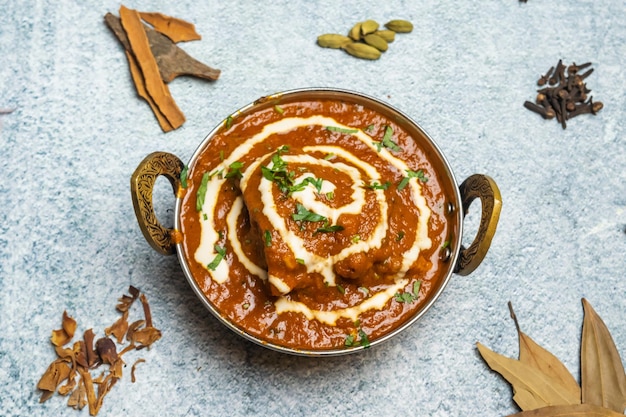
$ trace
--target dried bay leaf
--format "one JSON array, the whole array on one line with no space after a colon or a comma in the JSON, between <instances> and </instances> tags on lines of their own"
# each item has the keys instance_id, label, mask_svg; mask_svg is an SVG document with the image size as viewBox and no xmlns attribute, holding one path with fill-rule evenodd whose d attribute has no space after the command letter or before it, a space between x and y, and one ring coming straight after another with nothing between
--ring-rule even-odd
<instances>
[{"instance_id":1,"label":"dried bay leaf","mask_svg":"<svg viewBox=\"0 0 626 417\"><path fill-rule=\"evenodd\" d=\"M519 341L519 360L553 378L563 389L568 391L572 398L578 398L580 404L581 394L581 389L574 377L560 360L550 352L542 347L526 334L522 332L518 320L509 301L509 308L511 317L514 321L518 333Z\"/></svg>"},{"instance_id":2,"label":"dried bay leaf","mask_svg":"<svg viewBox=\"0 0 626 417\"><path fill-rule=\"evenodd\" d=\"M624 415L611 410L591 404L580 404L576 405L571 405L551 406L522 412L510 415L507 417L622 417Z\"/></svg>"},{"instance_id":3,"label":"dried bay leaf","mask_svg":"<svg viewBox=\"0 0 626 417\"><path fill-rule=\"evenodd\" d=\"M512 386L515 393L519 391L528 391L520 395L513 399L519 400L518 404L522 410L532 409L537 408L538 405L542 407L553 405L571 405L580 403L580 397L577 397L562 387L554 379L543 372L525 363L518 360L512 359L494 352L480 343L477 343L477 347L481 355L491 369L501 374Z\"/></svg>"},{"instance_id":4,"label":"dried bay leaf","mask_svg":"<svg viewBox=\"0 0 626 417\"><path fill-rule=\"evenodd\" d=\"M583 298L582 302L584 310L584 315L581 346L581 373L582 399L583 403L601 406L622 413L626 407L626 376L622 362L612 337L605 324L587 300Z\"/></svg>"}]
</instances>

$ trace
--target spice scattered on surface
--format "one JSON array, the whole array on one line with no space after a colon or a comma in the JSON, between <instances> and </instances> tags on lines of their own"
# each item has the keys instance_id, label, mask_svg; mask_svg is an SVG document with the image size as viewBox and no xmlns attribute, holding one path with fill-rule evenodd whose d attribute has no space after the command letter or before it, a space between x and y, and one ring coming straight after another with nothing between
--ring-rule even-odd
<instances>
[{"instance_id":1,"label":"spice scattered on surface","mask_svg":"<svg viewBox=\"0 0 626 417\"><path fill-rule=\"evenodd\" d=\"M120 298L116 308L122 315L112 326L105 329L105 336L95 340L95 334L91 328L83 332L83 338L66 347L71 342L77 327L77 322L65 312L63 313L61 329L53 330L51 338L57 357L49 366L37 384L37 388L42 391L40 402L48 400L55 392L68 397L68 406L80 410L87 405L91 416L97 415L107 394L122 376L125 363L122 358L127 352L148 348L161 337L161 331L152 326L152 318L147 297L136 288L130 285L129 295L125 294ZM127 320L133 303L137 298L141 301L144 319L135 321L130 326ZM140 358L136 360L131 369L131 380L135 382L135 366L146 361ZM129 343L118 352L118 344L124 346L124 337ZM101 371L101 365L108 365L108 370ZM116 337L117 344L110 336ZM99 375L94 378L92 372Z\"/></svg>"},{"instance_id":2,"label":"spice scattered on surface","mask_svg":"<svg viewBox=\"0 0 626 417\"><path fill-rule=\"evenodd\" d=\"M479 353L491 369L499 373L512 385L514 394L513 399L523 411L508 417L575 415L586 416L621 416L626 406L626 374L617 349L606 325L587 300L582 299L584 314L580 356L581 374L581 381L580 385L559 359L535 342L521 330L510 303L509 307L519 335L519 360L507 357L494 352L477 342Z\"/></svg>"},{"instance_id":3,"label":"spice scattered on surface","mask_svg":"<svg viewBox=\"0 0 626 417\"><path fill-rule=\"evenodd\" d=\"M524 102L524 107L540 115L545 119L556 119L565 130L567 121L582 114L595 114L603 108L603 102L594 102L593 97L589 95L590 91L584 81L593 71L590 62L578 65L572 63L568 68L560 59L555 67L551 67L536 83L541 87L534 102L528 101Z\"/></svg>"},{"instance_id":4,"label":"spice scattered on surface","mask_svg":"<svg viewBox=\"0 0 626 417\"><path fill-rule=\"evenodd\" d=\"M388 50L388 44L394 41L396 33L410 33L413 29L413 24L409 21L397 19L389 21L384 25L387 29L381 29L379 23L372 19L356 23L350 30L347 35L335 34L325 34L318 36L317 41L318 45L325 48L342 49L349 54L360 59L376 60L380 58L382 53Z\"/></svg>"},{"instance_id":5,"label":"spice scattered on surface","mask_svg":"<svg viewBox=\"0 0 626 417\"><path fill-rule=\"evenodd\" d=\"M214 81L220 76L220 71L201 63L190 56L177 46L176 42L201 39L193 24L180 19L158 13L141 12L121 6L119 11L120 19L108 12L105 16L105 22L124 47L133 81L136 87L138 95L147 101L164 132L175 130L185 122L185 116L176 104L166 84L180 75L190 75ZM154 29L147 26L143 22L150 24Z\"/></svg>"}]
</instances>

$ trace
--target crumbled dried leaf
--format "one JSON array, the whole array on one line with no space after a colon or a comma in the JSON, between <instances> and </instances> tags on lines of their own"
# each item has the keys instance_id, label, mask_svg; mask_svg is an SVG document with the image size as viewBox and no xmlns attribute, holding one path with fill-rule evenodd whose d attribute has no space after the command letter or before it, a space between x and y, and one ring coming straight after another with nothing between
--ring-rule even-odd
<instances>
[{"instance_id":1,"label":"crumbled dried leaf","mask_svg":"<svg viewBox=\"0 0 626 417\"><path fill-rule=\"evenodd\" d=\"M134 343L138 344L137 349L141 349L145 347L149 347L155 342L161 338L161 332L157 329L153 327L145 327L134 332Z\"/></svg>"},{"instance_id":2,"label":"crumbled dried leaf","mask_svg":"<svg viewBox=\"0 0 626 417\"><path fill-rule=\"evenodd\" d=\"M129 325L127 320L129 315L128 310L124 310L122 315L112 326L105 328L105 335L109 336L113 335L116 339L119 344L123 343L124 337L128 329L128 325Z\"/></svg>"},{"instance_id":3,"label":"crumbled dried leaf","mask_svg":"<svg viewBox=\"0 0 626 417\"><path fill-rule=\"evenodd\" d=\"M70 373L70 368L66 361L58 359L51 363L37 384L37 388L44 391L40 399L40 403L46 401L56 390L58 385L68 377Z\"/></svg>"},{"instance_id":4,"label":"crumbled dried leaf","mask_svg":"<svg viewBox=\"0 0 626 417\"><path fill-rule=\"evenodd\" d=\"M519 341L519 360L553 378L555 382L559 384L563 390L567 390L572 398L581 398L581 389L577 382L562 362L558 358L538 344L520 329L519 323L511 305L509 302L509 308L511 316L514 321L518 333Z\"/></svg>"},{"instance_id":5,"label":"crumbled dried leaf","mask_svg":"<svg viewBox=\"0 0 626 417\"><path fill-rule=\"evenodd\" d=\"M94 349L94 341L95 335L92 329L88 329L88 330L84 332L84 336L83 337L86 357L88 368L94 367L98 362L98 357L96 352Z\"/></svg>"},{"instance_id":6,"label":"crumbled dried leaf","mask_svg":"<svg viewBox=\"0 0 626 417\"><path fill-rule=\"evenodd\" d=\"M626 407L626 376L622 362L612 337L605 324L586 299L583 299L584 316L581 345L581 369L582 399L584 403L598 405L622 413Z\"/></svg>"},{"instance_id":7,"label":"crumbled dried leaf","mask_svg":"<svg viewBox=\"0 0 626 417\"><path fill-rule=\"evenodd\" d=\"M136 367L139 363L144 363L145 361L145 359L141 358L139 359L137 359L131 368L131 382L133 383L137 382L136 381L135 373Z\"/></svg>"},{"instance_id":8,"label":"crumbled dried leaf","mask_svg":"<svg viewBox=\"0 0 626 417\"><path fill-rule=\"evenodd\" d=\"M146 327L152 327L152 317L150 307L147 299L145 295L146 294L141 294L140 299L143 308L146 325Z\"/></svg>"},{"instance_id":9,"label":"crumbled dried leaf","mask_svg":"<svg viewBox=\"0 0 626 417\"><path fill-rule=\"evenodd\" d=\"M82 339L75 342L71 348L55 344L56 359L52 362L38 383L37 388L42 391L40 402L47 401L55 392L68 397L68 406L80 410L87 404L91 415L97 415L106 396L122 376L125 364L121 357L127 352L149 346L161 337L159 329L146 326L146 320L138 320L129 325L127 321L130 307L136 298L141 299L144 316L152 323L152 317L147 299L137 288L130 286L129 291L130 295L123 295L116 309L123 314L113 325L105 330L106 336L98 339L94 344L95 334L91 328L85 331ZM58 332L63 337L50 340L54 343L62 341L68 336L68 343L76 330L75 321L64 313L64 325ZM118 352L116 343L108 334L114 335L121 346L125 335L131 343ZM102 365L108 365L108 369L102 370L97 378L93 378L91 372ZM145 361L141 358L133 366L133 371L136 364ZM139 342L135 345L134 340Z\"/></svg>"},{"instance_id":10,"label":"crumbled dried leaf","mask_svg":"<svg viewBox=\"0 0 626 417\"><path fill-rule=\"evenodd\" d=\"M95 349L102 363L106 364L113 365L118 361L118 357L116 345L114 341L107 337L97 339Z\"/></svg>"},{"instance_id":11,"label":"crumbled dried leaf","mask_svg":"<svg viewBox=\"0 0 626 417\"><path fill-rule=\"evenodd\" d=\"M62 328L57 330L52 330L51 342L56 346L62 346L68 343L73 338L77 325L76 321L72 317L68 316L66 311L64 311L62 319Z\"/></svg>"},{"instance_id":12,"label":"crumbled dried leaf","mask_svg":"<svg viewBox=\"0 0 626 417\"><path fill-rule=\"evenodd\" d=\"M68 399L68 406L78 410L82 410L87 403L87 397L85 388L83 384L79 384L77 388L73 391Z\"/></svg>"},{"instance_id":13,"label":"crumbled dried leaf","mask_svg":"<svg viewBox=\"0 0 626 417\"><path fill-rule=\"evenodd\" d=\"M623 417L623 414L598 406L590 404L579 404L577 405L573 405L551 406L538 409L525 411L507 416L509 417Z\"/></svg>"},{"instance_id":14,"label":"crumbled dried leaf","mask_svg":"<svg viewBox=\"0 0 626 417\"><path fill-rule=\"evenodd\" d=\"M165 15L161 13L145 12L139 12L140 17L145 21L154 27L154 29L171 39L174 42L178 42L196 40L200 40L201 36L196 32L194 24L181 19Z\"/></svg>"},{"instance_id":15,"label":"crumbled dried leaf","mask_svg":"<svg viewBox=\"0 0 626 417\"><path fill-rule=\"evenodd\" d=\"M513 398L521 409L525 410L554 405L580 404L580 398L573 395L567 390L562 388L555 379L547 375L543 372L518 360L512 359L496 353L479 343L477 343L478 350L491 369L501 374L513 387L514 392L523 391L527 391Z\"/></svg>"},{"instance_id":16,"label":"crumbled dried leaf","mask_svg":"<svg viewBox=\"0 0 626 417\"><path fill-rule=\"evenodd\" d=\"M119 11L121 22L130 43L133 54L142 73L146 90L174 130L179 127L185 122L185 117L174 101L167 86L161 78L156 61L150 49L149 43L138 13L136 10L126 8L125 6L121 6Z\"/></svg>"}]
</instances>

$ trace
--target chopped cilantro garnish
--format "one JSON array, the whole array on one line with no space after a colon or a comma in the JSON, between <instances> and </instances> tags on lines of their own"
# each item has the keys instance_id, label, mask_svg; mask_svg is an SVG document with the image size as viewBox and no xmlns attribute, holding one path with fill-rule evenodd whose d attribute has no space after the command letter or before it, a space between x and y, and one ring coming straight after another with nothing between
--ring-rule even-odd
<instances>
[{"instance_id":1,"label":"chopped cilantro garnish","mask_svg":"<svg viewBox=\"0 0 626 417\"><path fill-rule=\"evenodd\" d=\"M368 185L369 184L364 184L364 188L366 188L376 190L376 189L381 190L387 190L391 184L389 181L384 182L386 183L380 184L375 181Z\"/></svg>"},{"instance_id":2,"label":"chopped cilantro garnish","mask_svg":"<svg viewBox=\"0 0 626 417\"><path fill-rule=\"evenodd\" d=\"M274 108L274 110L278 113L282 115L284 112L284 110L279 105L275 105Z\"/></svg>"},{"instance_id":3,"label":"chopped cilantro garnish","mask_svg":"<svg viewBox=\"0 0 626 417\"><path fill-rule=\"evenodd\" d=\"M326 126L326 129L330 131L335 132L350 134L353 134L358 132L358 129L349 129L333 126Z\"/></svg>"},{"instance_id":4,"label":"chopped cilantro garnish","mask_svg":"<svg viewBox=\"0 0 626 417\"><path fill-rule=\"evenodd\" d=\"M392 151L402 151L402 148L398 146L398 144L392 140L393 134L393 130L390 126L386 126L385 133L384 133L382 141L378 142L372 142L377 147L377 151L380 152L383 147L384 147Z\"/></svg>"},{"instance_id":5,"label":"chopped cilantro garnish","mask_svg":"<svg viewBox=\"0 0 626 417\"><path fill-rule=\"evenodd\" d=\"M304 260L300 258L296 258L296 262L299 264L304 265L305 263L305 261Z\"/></svg>"},{"instance_id":6,"label":"chopped cilantro garnish","mask_svg":"<svg viewBox=\"0 0 626 417\"><path fill-rule=\"evenodd\" d=\"M396 188L399 190L401 190L407 186L411 178L416 178L421 181L425 183L429 180L428 179L425 175L422 169L418 170L419 171L406 170L408 176L403 178Z\"/></svg>"},{"instance_id":7,"label":"chopped cilantro garnish","mask_svg":"<svg viewBox=\"0 0 626 417\"><path fill-rule=\"evenodd\" d=\"M215 245L214 248L217 253L215 257L212 262L207 265L207 268L213 271L215 271L217 267L224 257L226 253L226 251L224 247L220 247L219 245Z\"/></svg>"},{"instance_id":8,"label":"chopped cilantro garnish","mask_svg":"<svg viewBox=\"0 0 626 417\"><path fill-rule=\"evenodd\" d=\"M365 131L370 132L374 129L375 125L374 127L374 124L372 124L368 125L365 129Z\"/></svg>"},{"instance_id":9,"label":"chopped cilantro garnish","mask_svg":"<svg viewBox=\"0 0 626 417\"><path fill-rule=\"evenodd\" d=\"M335 192L327 192L325 195L328 200L333 200L335 196L334 193Z\"/></svg>"},{"instance_id":10,"label":"chopped cilantro garnish","mask_svg":"<svg viewBox=\"0 0 626 417\"><path fill-rule=\"evenodd\" d=\"M241 169L242 169L244 165L242 162L236 161L229 165L229 169L225 176L225 178L241 178L242 176Z\"/></svg>"},{"instance_id":11,"label":"chopped cilantro garnish","mask_svg":"<svg viewBox=\"0 0 626 417\"><path fill-rule=\"evenodd\" d=\"M269 230L265 230L264 234L264 238L265 246L267 247L271 247L272 245L272 238L271 233Z\"/></svg>"},{"instance_id":12,"label":"chopped cilantro garnish","mask_svg":"<svg viewBox=\"0 0 626 417\"><path fill-rule=\"evenodd\" d=\"M421 285L421 280L414 281L412 292L408 292L396 293L393 298L398 302L405 303L411 303L415 301L419 298L419 292Z\"/></svg>"},{"instance_id":13,"label":"chopped cilantro garnish","mask_svg":"<svg viewBox=\"0 0 626 417\"><path fill-rule=\"evenodd\" d=\"M340 225L333 225L331 226L324 226L317 229L316 228L316 233L330 233L344 230L344 227Z\"/></svg>"},{"instance_id":14,"label":"chopped cilantro garnish","mask_svg":"<svg viewBox=\"0 0 626 417\"><path fill-rule=\"evenodd\" d=\"M222 150L220 150L219 155L220 161L222 161L223 163L224 159L224 151Z\"/></svg>"},{"instance_id":15,"label":"chopped cilantro garnish","mask_svg":"<svg viewBox=\"0 0 626 417\"><path fill-rule=\"evenodd\" d=\"M405 235L405 232L401 231L397 233L396 241L398 241L402 240Z\"/></svg>"},{"instance_id":16,"label":"chopped cilantro garnish","mask_svg":"<svg viewBox=\"0 0 626 417\"><path fill-rule=\"evenodd\" d=\"M345 346L350 347L355 346L355 338L352 334L346 336L344 343Z\"/></svg>"},{"instance_id":17,"label":"chopped cilantro garnish","mask_svg":"<svg viewBox=\"0 0 626 417\"><path fill-rule=\"evenodd\" d=\"M359 329L358 334L360 338L360 342L359 340L360 345L364 347L364 348L368 348L370 346L370 342L367 334L361 329Z\"/></svg>"},{"instance_id":18,"label":"chopped cilantro garnish","mask_svg":"<svg viewBox=\"0 0 626 417\"><path fill-rule=\"evenodd\" d=\"M197 211L201 211L204 204L206 194L207 190L207 185L210 178L209 173L204 173L201 182L201 184L198 189L196 194L197 198L196 203L196 207Z\"/></svg>"},{"instance_id":19,"label":"chopped cilantro garnish","mask_svg":"<svg viewBox=\"0 0 626 417\"><path fill-rule=\"evenodd\" d=\"M351 238L351 240L354 244L355 243L359 242L361 238L360 239L360 235L357 234L355 235Z\"/></svg>"},{"instance_id":20,"label":"chopped cilantro garnish","mask_svg":"<svg viewBox=\"0 0 626 417\"><path fill-rule=\"evenodd\" d=\"M338 291L342 294L345 294L345 288L342 286L338 284L336 286Z\"/></svg>"},{"instance_id":21,"label":"chopped cilantro garnish","mask_svg":"<svg viewBox=\"0 0 626 417\"><path fill-rule=\"evenodd\" d=\"M225 122L225 126L228 130L232 125L233 121L233 117L229 115L226 119Z\"/></svg>"},{"instance_id":22,"label":"chopped cilantro garnish","mask_svg":"<svg viewBox=\"0 0 626 417\"><path fill-rule=\"evenodd\" d=\"M296 208L297 212L292 215L293 220L300 221L298 220L313 222L325 221L328 219L323 216L310 211L300 203L297 203Z\"/></svg>"},{"instance_id":23,"label":"chopped cilantro garnish","mask_svg":"<svg viewBox=\"0 0 626 417\"><path fill-rule=\"evenodd\" d=\"M335 158L337 156L333 153L329 153L324 156L324 160L330 160Z\"/></svg>"},{"instance_id":24,"label":"chopped cilantro garnish","mask_svg":"<svg viewBox=\"0 0 626 417\"><path fill-rule=\"evenodd\" d=\"M188 166L185 165L182 170L180 175L180 179L181 185L183 189L186 189L188 185L187 183L188 175Z\"/></svg>"}]
</instances>

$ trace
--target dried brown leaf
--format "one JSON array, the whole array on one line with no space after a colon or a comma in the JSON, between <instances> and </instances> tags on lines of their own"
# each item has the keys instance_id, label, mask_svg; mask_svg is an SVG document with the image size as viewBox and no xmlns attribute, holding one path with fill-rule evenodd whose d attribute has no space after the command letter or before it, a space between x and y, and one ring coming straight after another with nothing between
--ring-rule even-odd
<instances>
[{"instance_id":1,"label":"dried brown leaf","mask_svg":"<svg viewBox=\"0 0 626 417\"><path fill-rule=\"evenodd\" d=\"M578 404L576 405L570 405L550 406L532 410L525 411L507 416L509 417L623 417L623 414L617 413L615 411L594 405L588 404Z\"/></svg>"},{"instance_id":2,"label":"dried brown leaf","mask_svg":"<svg viewBox=\"0 0 626 417\"><path fill-rule=\"evenodd\" d=\"M550 352L538 344L526 334L522 332L518 320L509 301L509 306L511 317L514 321L518 333L519 341L519 360L524 363L540 371L554 379L563 389L567 390L572 398L578 398L580 404L581 392L580 387L574 377L560 360Z\"/></svg>"},{"instance_id":3,"label":"dried brown leaf","mask_svg":"<svg viewBox=\"0 0 626 417\"><path fill-rule=\"evenodd\" d=\"M97 353L102 363L112 365L114 365L118 360L117 348L115 342L111 339L107 337L97 339L95 347Z\"/></svg>"},{"instance_id":4,"label":"dried brown leaf","mask_svg":"<svg viewBox=\"0 0 626 417\"><path fill-rule=\"evenodd\" d=\"M87 403L89 408L90 415L95 416L99 410L96 408L97 404L96 394L94 388L92 379L89 371L79 367L79 372L81 377L81 381L84 387L87 399Z\"/></svg>"},{"instance_id":5,"label":"dried brown leaf","mask_svg":"<svg viewBox=\"0 0 626 417\"><path fill-rule=\"evenodd\" d=\"M62 317L62 329L52 330L51 342L56 346L62 346L70 342L74 335L77 325L76 321L72 317L68 316L65 310Z\"/></svg>"},{"instance_id":6,"label":"dried brown leaf","mask_svg":"<svg viewBox=\"0 0 626 417\"><path fill-rule=\"evenodd\" d=\"M87 403L86 391L84 385L85 384L79 384L77 388L73 391L68 399L68 406L78 410L82 410Z\"/></svg>"},{"instance_id":7,"label":"dried brown leaf","mask_svg":"<svg viewBox=\"0 0 626 417\"><path fill-rule=\"evenodd\" d=\"M140 345L136 348L139 349L146 347L149 347L155 342L161 338L161 331L153 327L145 327L134 332L134 342Z\"/></svg>"},{"instance_id":8,"label":"dried brown leaf","mask_svg":"<svg viewBox=\"0 0 626 417\"><path fill-rule=\"evenodd\" d=\"M84 345L86 357L88 368L91 368L97 365L98 361L98 357L96 352L94 349L94 341L95 335L92 329L88 329L88 330L84 332L84 336L83 337L84 341Z\"/></svg>"},{"instance_id":9,"label":"dried brown leaf","mask_svg":"<svg viewBox=\"0 0 626 417\"><path fill-rule=\"evenodd\" d=\"M621 358L610 333L605 324L586 299L582 299L584 314L581 347L581 369L582 399L583 403L597 405L622 413L626 407L626 376Z\"/></svg>"},{"instance_id":10,"label":"dried brown leaf","mask_svg":"<svg viewBox=\"0 0 626 417\"><path fill-rule=\"evenodd\" d=\"M478 342L477 344L478 350L491 369L501 374L512 386L515 393L519 391L529 391L516 397L521 403L518 404L522 410L533 409L539 404L543 406L557 405L580 404L580 399L561 387L554 379L543 372L518 360L512 359L494 352ZM532 396L532 401L527 402Z\"/></svg>"},{"instance_id":11,"label":"dried brown leaf","mask_svg":"<svg viewBox=\"0 0 626 417\"><path fill-rule=\"evenodd\" d=\"M37 388L44 391L39 402L43 402L50 398L56 390L58 385L68 377L70 373L70 368L66 361L61 359L57 359L51 363L37 384Z\"/></svg>"},{"instance_id":12,"label":"dried brown leaf","mask_svg":"<svg viewBox=\"0 0 626 417\"><path fill-rule=\"evenodd\" d=\"M129 324L127 320L129 314L128 310L124 310L121 317L115 322L114 322L112 326L105 328L105 335L109 336L113 335L116 339L119 344L123 343L124 337L128 329Z\"/></svg>"},{"instance_id":13,"label":"dried brown leaf","mask_svg":"<svg viewBox=\"0 0 626 417\"><path fill-rule=\"evenodd\" d=\"M137 382L136 381L135 373L136 367L139 363L144 363L145 361L145 359L141 358L139 359L137 359L131 368L131 382L133 383Z\"/></svg>"},{"instance_id":14,"label":"dried brown leaf","mask_svg":"<svg viewBox=\"0 0 626 417\"><path fill-rule=\"evenodd\" d=\"M161 13L143 12L139 12L141 18L154 27L154 29L171 39L174 42L178 42L196 40L200 40L201 36L196 32L194 24L181 19L165 15Z\"/></svg>"},{"instance_id":15,"label":"dried brown leaf","mask_svg":"<svg viewBox=\"0 0 626 417\"><path fill-rule=\"evenodd\" d=\"M152 321L152 317L150 307L147 298L144 293L139 296L141 297L139 297L143 307L144 314L146 325L146 327L153 327Z\"/></svg>"},{"instance_id":16,"label":"dried brown leaf","mask_svg":"<svg viewBox=\"0 0 626 417\"><path fill-rule=\"evenodd\" d=\"M138 320L136 321L131 323L129 326L126 336L126 340L130 342L132 344L134 344L135 340L135 338L134 334L139 328L145 324L145 320Z\"/></svg>"}]
</instances>

